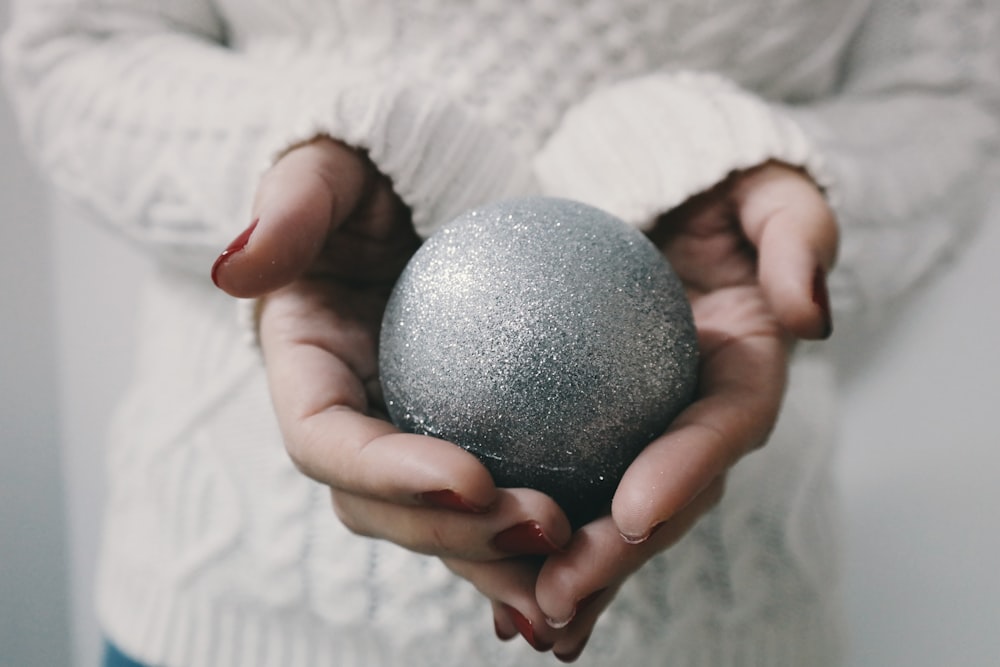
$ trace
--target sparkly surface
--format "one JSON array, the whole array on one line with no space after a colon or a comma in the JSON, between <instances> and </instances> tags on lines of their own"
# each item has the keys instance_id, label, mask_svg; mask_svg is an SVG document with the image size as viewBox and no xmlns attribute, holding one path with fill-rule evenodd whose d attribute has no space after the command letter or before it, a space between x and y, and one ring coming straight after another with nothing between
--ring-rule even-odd
<instances>
[{"instance_id":1,"label":"sparkly surface","mask_svg":"<svg viewBox=\"0 0 1000 667\"><path fill-rule=\"evenodd\" d=\"M576 526L604 511L624 470L645 445L660 433L693 396L697 372L697 344L690 308L679 280L660 253L643 234L604 212L578 203L548 198L529 198L498 203L461 216L429 238L412 259L394 289L384 317L380 345L380 375L390 417L400 429L447 439L473 452L484 462L499 486L536 488L554 497Z\"/></svg>"}]
</instances>

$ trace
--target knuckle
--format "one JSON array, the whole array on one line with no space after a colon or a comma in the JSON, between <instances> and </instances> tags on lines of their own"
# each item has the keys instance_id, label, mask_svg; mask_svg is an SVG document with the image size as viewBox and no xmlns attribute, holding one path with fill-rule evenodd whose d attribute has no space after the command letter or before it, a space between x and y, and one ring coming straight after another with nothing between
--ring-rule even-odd
<instances>
[{"instance_id":1,"label":"knuckle","mask_svg":"<svg viewBox=\"0 0 1000 667\"><path fill-rule=\"evenodd\" d=\"M318 459L324 448L321 433L317 433L315 429L300 428L294 437L286 437L284 441L286 452L297 469L306 476L323 483L329 483L333 480L324 479L321 472L322 467L318 465Z\"/></svg>"},{"instance_id":2,"label":"knuckle","mask_svg":"<svg viewBox=\"0 0 1000 667\"><path fill-rule=\"evenodd\" d=\"M336 491L331 491L331 497L332 505L335 515L348 531L356 535L363 537L374 537L375 535L366 522L361 519L357 512L353 511L353 504L347 495Z\"/></svg>"},{"instance_id":3,"label":"knuckle","mask_svg":"<svg viewBox=\"0 0 1000 667\"><path fill-rule=\"evenodd\" d=\"M304 446L297 440L285 439L285 446L286 452L295 467L304 474L308 474L305 463L306 459L303 452Z\"/></svg>"},{"instance_id":4,"label":"knuckle","mask_svg":"<svg viewBox=\"0 0 1000 667\"><path fill-rule=\"evenodd\" d=\"M425 534L415 541L417 542L416 549L424 553L437 555L450 554L454 555L458 552L453 545L450 533L444 527L441 522L435 521L431 521L428 525L428 529Z\"/></svg>"},{"instance_id":5,"label":"knuckle","mask_svg":"<svg viewBox=\"0 0 1000 667\"><path fill-rule=\"evenodd\" d=\"M557 563L551 563L545 570L545 577L540 577L536 585L537 589L536 593L540 606L548 612L552 612L552 618L568 618L574 613L573 603L584 596L580 591L580 583L575 573L570 567Z\"/></svg>"}]
</instances>

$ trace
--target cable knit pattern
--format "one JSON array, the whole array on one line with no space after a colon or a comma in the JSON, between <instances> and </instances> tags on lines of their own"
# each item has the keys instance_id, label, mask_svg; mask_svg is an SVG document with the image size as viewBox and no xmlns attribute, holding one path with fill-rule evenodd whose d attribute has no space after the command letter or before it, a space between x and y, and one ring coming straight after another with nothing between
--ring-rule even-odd
<instances>
[{"instance_id":1,"label":"cable knit pattern","mask_svg":"<svg viewBox=\"0 0 1000 667\"><path fill-rule=\"evenodd\" d=\"M366 150L409 206L423 236L463 209L507 196L543 192L595 203L641 226L732 172L773 158L802 166L827 190L843 227L843 255L831 282L836 318L874 312L925 277L973 226L993 187L1000 121L1000 7L990 0L576 0L432 0L404 3L375 0L14 0L14 24L3 43L4 76L22 122L25 140L40 167L58 187L161 261L144 301L135 379L111 432L109 504L97 604L105 630L126 652L163 667L451 665L529 666L552 663L520 642L496 642L486 601L436 560L351 535L334 517L326 490L303 478L287 458L272 415L262 368L228 299L211 286L206 273L217 252L249 222L249 205L260 170L292 145L324 133ZM821 667L836 663L838 636L834 518L828 463L832 439L831 368L807 345L792 369L788 404L767 448L745 459L731 474L724 503L678 544L632 577L603 616L580 665Z\"/></svg>"}]
</instances>

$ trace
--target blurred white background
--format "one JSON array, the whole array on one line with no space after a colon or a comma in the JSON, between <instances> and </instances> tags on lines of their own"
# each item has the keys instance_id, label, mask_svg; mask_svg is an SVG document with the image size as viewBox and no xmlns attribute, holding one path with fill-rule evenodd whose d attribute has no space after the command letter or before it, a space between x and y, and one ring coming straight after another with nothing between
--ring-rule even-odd
<instances>
[{"instance_id":1,"label":"blurred white background","mask_svg":"<svg viewBox=\"0 0 1000 667\"><path fill-rule=\"evenodd\" d=\"M851 636L849 667L994 667L1000 663L1000 353L997 347L1000 317L1000 205L991 222L951 268L874 337L854 333L836 342L846 371L842 446L838 460L845 522L845 589ZM113 402L127 380L135 288L146 268L141 258L67 206L49 201L19 149L6 100L0 98L0 440L0 667L95 667L101 641L92 610L92 575L97 549L103 478L102 441ZM0 0L0 29L5 23L6 2Z\"/></svg>"}]
</instances>

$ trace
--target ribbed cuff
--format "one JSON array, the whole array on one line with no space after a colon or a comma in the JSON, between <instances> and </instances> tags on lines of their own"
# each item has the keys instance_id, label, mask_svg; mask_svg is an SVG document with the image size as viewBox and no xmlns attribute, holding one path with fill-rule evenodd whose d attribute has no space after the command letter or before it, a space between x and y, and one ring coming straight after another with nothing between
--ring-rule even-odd
<instances>
[{"instance_id":1,"label":"ribbed cuff","mask_svg":"<svg viewBox=\"0 0 1000 667\"><path fill-rule=\"evenodd\" d=\"M255 171L260 175L290 148L321 136L328 136L365 152L378 169L392 181L394 190L410 208L415 229L425 239L439 227L469 209L504 198L538 193L539 189L528 157L518 154L507 139L444 94L418 82L379 78L377 84L360 81L341 85L326 93L303 92L300 99L283 103L274 120L275 129L264 142ZM245 343L257 345L257 299L239 301L237 316L247 333Z\"/></svg>"},{"instance_id":2,"label":"ribbed cuff","mask_svg":"<svg viewBox=\"0 0 1000 667\"><path fill-rule=\"evenodd\" d=\"M311 98L269 143L271 159L296 144L326 135L365 151L380 171L391 179L395 191L410 208L417 232L423 237L430 235L435 229L470 208L507 197L536 193L538 189L528 157L516 153L510 141L479 119L469 110L424 82L380 79L377 83L360 82L342 87L325 97Z\"/></svg>"},{"instance_id":3,"label":"ribbed cuff","mask_svg":"<svg viewBox=\"0 0 1000 667\"><path fill-rule=\"evenodd\" d=\"M715 75L691 72L675 72L650 75L624 81L597 92L569 111L535 160L535 170L545 194L575 199L601 208L641 228L648 228L656 217L723 180L730 172L777 160L805 168L824 189L830 186L819 156L799 126L775 106L770 105L732 83Z\"/></svg>"}]
</instances>

